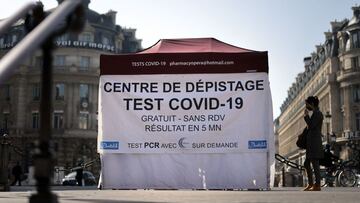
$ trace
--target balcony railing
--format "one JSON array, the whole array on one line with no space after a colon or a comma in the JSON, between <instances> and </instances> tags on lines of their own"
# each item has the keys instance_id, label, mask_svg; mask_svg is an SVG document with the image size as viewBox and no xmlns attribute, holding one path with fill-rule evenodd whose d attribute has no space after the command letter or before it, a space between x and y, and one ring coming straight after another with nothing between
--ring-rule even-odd
<instances>
[{"instance_id":1,"label":"balcony railing","mask_svg":"<svg viewBox=\"0 0 360 203\"><path fill-rule=\"evenodd\" d=\"M337 80L341 80L341 76L342 77L346 75L351 73L355 73L360 72L360 67L352 67L354 68L347 69L343 69L339 71L338 71L336 75L337 75Z\"/></svg>"}]
</instances>

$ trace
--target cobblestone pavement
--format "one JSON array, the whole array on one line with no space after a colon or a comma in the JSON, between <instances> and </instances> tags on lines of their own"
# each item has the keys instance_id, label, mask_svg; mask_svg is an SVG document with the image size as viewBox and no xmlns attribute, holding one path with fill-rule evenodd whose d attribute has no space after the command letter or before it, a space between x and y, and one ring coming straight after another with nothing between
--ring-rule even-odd
<instances>
[{"instance_id":1,"label":"cobblestone pavement","mask_svg":"<svg viewBox=\"0 0 360 203\"><path fill-rule=\"evenodd\" d=\"M198 203L212 202L221 203L263 203L267 202L272 203L280 203L284 202L299 203L311 203L315 202L324 203L331 203L335 202L346 203L358 203L360 199L360 188L325 188L319 192L304 192L299 188L275 188L270 191L246 191L194 190L99 190L89 187L66 187L58 186L51 189L58 195L58 199L60 203L85 203L83 202L95 203L153 203L157 202L162 203L187 203L191 202ZM10 192L0 192L0 203L23 203L28 202L28 198L34 191L34 187L26 187L12 187Z\"/></svg>"}]
</instances>

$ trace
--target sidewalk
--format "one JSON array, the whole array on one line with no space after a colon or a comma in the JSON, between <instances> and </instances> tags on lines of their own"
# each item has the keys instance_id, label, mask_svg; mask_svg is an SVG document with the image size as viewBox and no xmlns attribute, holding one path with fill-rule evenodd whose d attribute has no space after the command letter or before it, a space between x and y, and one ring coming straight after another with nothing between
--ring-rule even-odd
<instances>
[{"instance_id":1,"label":"sidewalk","mask_svg":"<svg viewBox=\"0 0 360 203\"><path fill-rule=\"evenodd\" d=\"M269 202L273 203L278 202L305 203L309 202L328 203L332 202L351 203L358 203L360 198L360 188L325 188L320 192L304 192L299 188L275 188L270 191L211 191L199 190L195 191L191 190L98 190L93 187L68 187L58 186L53 188L53 192L57 194L61 203L82 203L86 202L93 203L153 203L157 202L164 203L186 203L190 202L199 203L206 203L210 202L223 203L237 203L254 202L262 203ZM12 192L0 192L0 203L27 203L29 196L34 192L34 187L11 187Z\"/></svg>"}]
</instances>

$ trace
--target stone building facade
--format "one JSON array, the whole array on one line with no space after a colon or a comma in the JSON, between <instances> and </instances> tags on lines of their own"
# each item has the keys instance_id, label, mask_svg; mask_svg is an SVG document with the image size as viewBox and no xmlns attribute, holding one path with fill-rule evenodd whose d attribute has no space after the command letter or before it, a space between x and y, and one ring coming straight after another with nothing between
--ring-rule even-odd
<instances>
[{"instance_id":1,"label":"stone building facade","mask_svg":"<svg viewBox=\"0 0 360 203\"><path fill-rule=\"evenodd\" d=\"M295 144L297 137L302 131L305 126L303 118L303 114L305 107L305 99L309 96L314 95L318 97L320 101L320 110L324 113L324 118L322 130L323 134L323 144L330 144L337 155L344 160L352 159L354 155L353 150L349 148L349 144L357 144L359 147L360 131L360 67L359 63L360 51L360 7L357 6L352 8L353 12L353 17L349 20L331 22L331 31L325 33L325 41L323 44L316 46L316 50L308 57L304 58L304 71L298 74L295 81L288 91L288 95L281 107L281 115L277 118L278 126L277 130L279 143L279 153L300 164L304 162L305 156L304 151L299 149ZM287 172L292 173L296 176L300 175L297 171L293 171L288 167Z\"/></svg>"},{"instance_id":2,"label":"stone building facade","mask_svg":"<svg viewBox=\"0 0 360 203\"><path fill-rule=\"evenodd\" d=\"M78 34L68 33L58 37L54 42L57 47L53 53L53 113L52 120L53 134L52 147L56 166L67 169L75 166L80 162L88 162L97 158L96 146L97 142L97 117L98 103L99 65L100 54L114 54L135 52L141 50L141 41L135 37L136 30L124 28L116 24L116 11L111 10L104 14L100 14L88 8L90 0L83 0L86 10L87 18L85 26L82 32ZM0 84L0 126L2 131L8 133L11 141L19 150L11 150L9 156L10 161L9 169L19 160L26 172L31 164L31 153L34 148L38 133L40 122L39 116L41 72L42 60L41 52L37 51L18 68L10 79ZM0 36L0 58L4 55L26 35L23 21L19 21L12 27L10 31ZM99 171L99 165L95 164L86 169L94 172L95 176ZM60 4L62 0L57 0Z\"/></svg>"}]
</instances>

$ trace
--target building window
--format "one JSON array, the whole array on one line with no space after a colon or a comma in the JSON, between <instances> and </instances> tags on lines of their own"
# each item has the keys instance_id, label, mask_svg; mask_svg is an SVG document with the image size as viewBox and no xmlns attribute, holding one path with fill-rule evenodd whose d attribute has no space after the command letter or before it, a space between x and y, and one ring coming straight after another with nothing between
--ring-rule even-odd
<instances>
[{"instance_id":1,"label":"building window","mask_svg":"<svg viewBox=\"0 0 360 203\"><path fill-rule=\"evenodd\" d=\"M34 129L38 129L39 127L39 113L37 112L33 112L32 115L32 128Z\"/></svg>"},{"instance_id":2,"label":"building window","mask_svg":"<svg viewBox=\"0 0 360 203\"><path fill-rule=\"evenodd\" d=\"M344 88L340 88L340 104L342 108L344 105L344 96L345 92Z\"/></svg>"},{"instance_id":3,"label":"building window","mask_svg":"<svg viewBox=\"0 0 360 203\"><path fill-rule=\"evenodd\" d=\"M5 90L4 94L5 98L6 101L10 101L11 96L10 98L11 94L10 89L10 85L5 85L5 87L4 92Z\"/></svg>"},{"instance_id":4,"label":"building window","mask_svg":"<svg viewBox=\"0 0 360 203\"><path fill-rule=\"evenodd\" d=\"M339 61L339 67L342 72L344 70L343 63L342 61Z\"/></svg>"},{"instance_id":5,"label":"building window","mask_svg":"<svg viewBox=\"0 0 360 203\"><path fill-rule=\"evenodd\" d=\"M353 88L353 98L354 102L360 102L360 85L358 84L359 85L354 85Z\"/></svg>"},{"instance_id":6,"label":"building window","mask_svg":"<svg viewBox=\"0 0 360 203\"><path fill-rule=\"evenodd\" d=\"M80 101L86 100L87 102L89 98L89 85L87 84L80 84Z\"/></svg>"},{"instance_id":7,"label":"building window","mask_svg":"<svg viewBox=\"0 0 360 203\"><path fill-rule=\"evenodd\" d=\"M43 63L43 58L40 56L39 56L35 58L35 64L34 64L36 68L41 68Z\"/></svg>"},{"instance_id":8,"label":"building window","mask_svg":"<svg viewBox=\"0 0 360 203\"><path fill-rule=\"evenodd\" d=\"M67 34L64 34L60 36L56 39L59 41L66 41L68 38Z\"/></svg>"},{"instance_id":9,"label":"building window","mask_svg":"<svg viewBox=\"0 0 360 203\"><path fill-rule=\"evenodd\" d=\"M339 42L339 47L338 51L341 52L345 51L344 50L344 46L346 43L344 39L342 38Z\"/></svg>"},{"instance_id":10,"label":"building window","mask_svg":"<svg viewBox=\"0 0 360 203\"><path fill-rule=\"evenodd\" d=\"M352 48L359 48L360 47L359 44L359 33L358 32L354 32L351 34L352 40Z\"/></svg>"},{"instance_id":11,"label":"building window","mask_svg":"<svg viewBox=\"0 0 360 203\"><path fill-rule=\"evenodd\" d=\"M40 84L37 83L33 85L32 93L32 97L33 101L38 101L40 98Z\"/></svg>"},{"instance_id":12,"label":"building window","mask_svg":"<svg viewBox=\"0 0 360 203\"><path fill-rule=\"evenodd\" d=\"M59 83L55 85L55 99L58 100L64 100L64 96L65 92L64 93L65 88L64 84L60 83Z\"/></svg>"},{"instance_id":13,"label":"building window","mask_svg":"<svg viewBox=\"0 0 360 203\"><path fill-rule=\"evenodd\" d=\"M54 121L53 125L54 129L62 129L63 127L63 112L54 112L54 117L53 121Z\"/></svg>"},{"instance_id":14,"label":"building window","mask_svg":"<svg viewBox=\"0 0 360 203\"><path fill-rule=\"evenodd\" d=\"M326 45L326 55L328 58L331 54L331 45L332 44L328 43Z\"/></svg>"},{"instance_id":15,"label":"building window","mask_svg":"<svg viewBox=\"0 0 360 203\"><path fill-rule=\"evenodd\" d=\"M9 113L3 113L3 127L4 129L8 129L9 127Z\"/></svg>"},{"instance_id":16,"label":"building window","mask_svg":"<svg viewBox=\"0 0 360 203\"><path fill-rule=\"evenodd\" d=\"M102 39L102 44L105 45L110 45L110 39L107 37L103 36Z\"/></svg>"},{"instance_id":17,"label":"building window","mask_svg":"<svg viewBox=\"0 0 360 203\"><path fill-rule=\"evenodd\" d=\"M18 35L14 34L12 36L12 43L16 43L17 41L17 36Z\"/></svg>"},{"instance_id":18,"label":"building window","mask_svg":"<svg viewBox=\"0 0 360 203\"><path fill-rule=\"evenodd\" d=\"M63 55L57 55L56 57L55 55L54 66L65 66L65 56Z\"/></svg>"},{"instance_id":19,"label":"building window","mask_svg":"<svg viewBox=\"0 0 360 203\"><path fill-rule=\"evenodd\" d=\"M85 112L81 111L83 112L80 112L79 117L79 129L88 129L89 125L88 127L89 119L89 112L83 111Z\"/></svg>"},{"instance_id":20,"label":"building window","mask_svg":"<svg viewBox=\"0 0 360 203\"><path fill-rule=\"evenodd\" d=\"M0 38L0 48L3 48L4 46L4 38Z\"/></svg>"},{"instance_id":21,"label":"building window","mask_svg":"<svg viewBox=\"0 0 360 203\"><path fill-rule=\"evenodd\" d=\"M356 113L355 117L356 119L356 131L360 131L360 113Z\"/></svg>"},{"instance_id":22,"label":"building window","mask_svg":"<svg viewBox=\"0 0 360 203\"><path fill-rule=\"evenodd\" d=\"M90 57L85 56L81 56L80 59L80 70L88 70L90 66Z\"/></svg>"},{"instance_id":23,"label":"building window","mask_svg":"<svg viewBox=\"0 0 360 203\"><path fill-rule=\"evenodd\" d=\"M83 33L79 35L79 41L84 42L92 42L91 34L87 33Z\"/></svg>"},{"instance_id":24,"label":"building window","mask_svg":"<svg viewBox=\"0 0 360 203\"><path fill-rule=\"evenodd\" d=\"M357 69L359 67L358 58L359 57L352 57L351 60L351 67L355 69Z\"/></svg>"}]
</instances>

